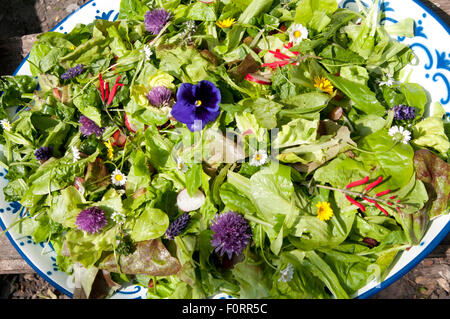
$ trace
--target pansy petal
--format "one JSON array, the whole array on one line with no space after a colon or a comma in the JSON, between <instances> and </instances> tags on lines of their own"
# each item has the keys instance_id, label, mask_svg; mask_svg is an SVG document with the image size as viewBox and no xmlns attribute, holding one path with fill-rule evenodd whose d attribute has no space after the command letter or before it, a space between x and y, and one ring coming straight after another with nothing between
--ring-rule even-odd
<instances>
[{"instance_id":1,"label":"pansy petal","mask_svg":"<svg viewBox=\"0 0 450 319\"><path fill-rule=\"evenodd\" d=\"M182 123L189 124L187 123L191 124L194 122L195 116L195 108L190 104L189 104L182 100L179 100L179 101L175 103L171 111L171 115L178 121Z\"/></svg>"},{"instance_id":2,"label":"pansy petal","mask_svg":"<svg viewBox=\"0 0 450 319\"><path fill-rule=\"evenodd\" d=\"M219 108L219 104L221 100L221 95L220 91L212 82L205 80L198 82L196 89L196 95L197 99L202 101L202 105L212 111L217 111Z\"/></svg>"},{"instance_id":3,"label":"pansy petal","mask_svg":"<svg viewBox=\"0 0 450 319\"><path fill-rule=\"evenodd\" d=\"M197 108L195 111L195 120L200 120L204 122L205 122L205 124L213 121L217 119L217 118L220 114L220 110L214 111L207 110L206 108Z\"/></svg>"},{"instance_id":4,"label":"pansy petal","mask_svg":"<svg viewBox=\"0 0 450 319\"><path fill-rule=\"evenodd\" d=\"M177 102L181 102L188 103L192 105L194 104L196 100L197 100L195 95L196 87L196 86L190 83L182 83L178 89L177 94Z\"/></svg>"},{"instance_id":5,"label":"pansy petal","mask_svg":"<svg viewBox=\"0 0 450 319\"><path fill-rule=\"evenodd\" d=\"M188 123L186 124L188 128L191 132L201 131L206 126L206 122L200 120L196 120L192 123Z\"/></svg>"},{"instance_id":6,"label":"pansy petal","mask_svg":"<svg viewBox=\"0 0 450 319\"><path fill-rule=\"evenodd\" d=\"M197 108L195 114L195 118L193 123L186 123L190 131L195 132L193 131L198 131L203 130L203 129L208 123L213 121L217 119L217 118L220 114L220 111L212 112L210 112L203 108L203 109Z\"/></svg>"}]
</instances>

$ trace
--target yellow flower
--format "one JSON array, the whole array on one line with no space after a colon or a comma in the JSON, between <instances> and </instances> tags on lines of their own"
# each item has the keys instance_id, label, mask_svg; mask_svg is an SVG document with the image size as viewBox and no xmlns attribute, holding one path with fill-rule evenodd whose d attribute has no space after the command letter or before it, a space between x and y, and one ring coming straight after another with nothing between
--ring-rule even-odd
<instances>
[{"instance_id":1,"label":"yellow flower","mask_svg":"<svg viewBox=\"0 0 450 319\"><path fill-rule=\"evenodd\" d=\"M218 21L216 23L219 27L223 29L224 28L228 28L232 26L235 22L235 19L233 18L229 18L224 20Z\"/></svg>"},{"instance_id":2,"label":"yellow flower","mask_svg":"<svg viewBox=\"0 0 450 319\"><path fill-rule=\"evenodd\" d=\"M333 215L333 211L331 207L330 208L330 203L326 202L320 202L315 206L318 208L317 211L317 217L322 221L326 221L330 219Z\"/></svg>"},{"instance_id":3,"label":"yellow flower","mask_svg":"<svg viewBox=\"0 0 450 319\"><path fill-rule=\"evenodd\" d=\"M107 155L108 159L112 160L114 156L114 151L113 147L111 143L112 142L108 140L107 142L104 142L104 144L107 148L108 152Z\"/></svg>"},{"instance_id":4,"label":"yellow flower","mask_svg":"<svg viewBox=\"0 0 450 319\"><path fill-rule=\"evenodd\" d=\"M314 87L318 88L324 92L325 92L331 95L333 94L334 88L330 81L327 79L323 77L316 77L314 81Z\"/></svg>"}]
</instances>

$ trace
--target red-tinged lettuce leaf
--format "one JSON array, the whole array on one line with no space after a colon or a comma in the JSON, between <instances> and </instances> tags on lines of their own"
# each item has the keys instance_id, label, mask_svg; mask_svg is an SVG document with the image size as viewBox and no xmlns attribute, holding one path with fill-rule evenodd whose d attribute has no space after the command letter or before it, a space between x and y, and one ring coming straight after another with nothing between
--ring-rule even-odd
<instances>
[{"instance_id":1,"label":"red-tinged lettuce leaf","mask_svg":"<svg viewBox=\"0 0 450 319\"><path fill-rule=\"evenodd\" d=\"M440 215L446 213L449 199L450 199L450 165L427 149L416 150L414 157L414 161L417 178L422 181L425 185L430 199L428 204L429 208L429 217L432 218Z\"/></svg>"},{"instance_id":2,"label":"red-tinged lettuce leaf","mask_svg":"<svg viewBox=\"0 0 450 319\"><path fill-rule=\"evenodd\" d=\"M415 245L419 244L429 224L430 218L429 213L429 209L431 205L431 201L428 201L423 208L416 212L412 214L404 213L400 211L395 214L397 220L401 225L403 229L409 244L411 245Z\"/></svg>"},{"instance_id":3,"label":"red-tinged lettuce leaf","mask_svg":"<svg viewBox=\"0 0 450 319\"><path fill-rule=\"evenodd\" d=\"M258 63L252 56L249 52L245 58L244 60L240 62L237 66L230 70L229 72L234 79L238 82L239 82L243 81L246 75L250 73L254 73L258 71L260 67Z\"/></svg>"},{"instance_id":4,"label":"red-tinged lettuce leaf","mask_svg":"<svg viewBox=\"0 0 450 319\"><path fill-rule=\"evenodd\" d=\"M109 177L110 173L109 173L107 168L101 159L97 158L94 162L88 164L85 176L85 180L86 184L90 186L90 188L94 189L103 188L111 184L111 180Z\"/></svg>"},{"instance_id":5,"label":"red-tinged lettuce leaf","mask_svg":"<svg viewBox=\"0 0 450 319\"><path fill-rule=\"evenodd\" d=\"M181 268L179 261L176 258L172 257L170 253L159 239L155 240L150 240L137 243L135 251L131 254L127 256L120 256L119 262L121 272L125 274L142 274L150 276L168 276L173 275L179 272ZM99 268L112 272L120 272L114 254L111 254L100 263Z\"/></svg>"}]
</instances>

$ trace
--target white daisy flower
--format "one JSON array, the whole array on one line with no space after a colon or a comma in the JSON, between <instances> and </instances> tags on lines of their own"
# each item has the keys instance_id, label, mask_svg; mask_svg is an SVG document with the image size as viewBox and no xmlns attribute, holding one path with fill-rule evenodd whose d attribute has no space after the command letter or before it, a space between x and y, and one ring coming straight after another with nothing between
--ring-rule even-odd
<instances>
[{"instance_id":1,"label":"white daisy flower","mask_svg":"<svg viewBox=\"0 0 450 319\"><path fill-rule=\"evenodd\" d=\"M0 121L0 124L4 130L9 131L11 130L11 126L10 122L6 119L4 119Z\"/></svg>"},{"instance_id":2,"label":"white daisy flower","mask_svg":"<svg viewBox=\"0 0 450 319\"><path fill-rule=\"evenodd\" d=\"M253 154L253 155L250 160L249 164L252 166L260 166L266 163L268 159L268 156L265 150L260 150Z\"/></svg>"},{"instance_id":3,"label":"white daisy flower","mask_svg":"<svg viewBox=\"0 0 450 319\"><path fill-rule=\"evenodd\" d=\"M297 45L301 43L302 41L303 40L308 38L308 32L307 28L300 24L296 24L292 25L290 30L289 33L290 38L290 42L293 42L294 45Z\"/></svg>"},{"instance_id":4,"label":"white daisy flower","mask_svg":"<svg viewBox=\"0 0 450 319\"><path fill-rule=\"evenodd\" d=\"M396 82L394 79L393 75L391 74L387 74L387 78L388 77L386 81L382 81L379 83L381 87L382 86L389 86L389 87L393 86Z\"/></svg>"},{"instance_id":5,"label":"white daisy flower","mask_svg":"<svg viewBox=\"0 0 450 319\"><path fill-rule=\"evenodd\" d=\"M292 280L294 273L294 268L292 264L288 263L288 264L284 270L280 271L281 275L279 279L279 281L288 282Z\"/></svg>"},{"instance_id":6,"label":"white daisy flower","mask_svg":"<svg viewBox=\"0 0 450 319\"><path fill-rule=\"evenodd\" d=\"M178 160L177 163L177 168L180 172L184 173L188 170L188 166L181 160Z\"/></svg>"},{"instance_id":7,"label":"white daisy flower","mask_svg":"<svg viewBox=\"0 0 450 319\"><path fill-rule=\"evenodd\" d=\"M394 141L401 142L405 144L407 144L411 139L411 132L407 130L403 127L399 126L392 126L389 130L388 134L393 137Z\"/></svg>"},{"instance_id":8,"label":"white daisy flower","mask_svg":"<svg viewBox=\"0 0 450 319\"><path fill-rule=\"evenodd\" d=\"M118 224L122 225L123 224L124 224L126 220L126 216L122 213L117 212L113 212L111 216L111 219Z\"/></svg>"},{"instance_id":9,"label":"white daisy flower","mask_svg":"<svg viewBox=\"0 0 450 319\"><path fill-rule=\"evenodd\" d=\"M120 170L116 169L115 169L111 175L111 178L113 185L118 186L122 186L126 184L127 178Z\"/></svg>"},{"instance_id":10,"label":"white daisy flower","mask_svg":"<svg viewBox=\"0 0 450 319\"><path fill-rule=\"evenodd\" d=\"M81 158L79 149L75 146L72 146L71 149L72 150L73 162L76 162Z\"/></svg>"},{"instance_id":11,"label":"white daisy flower","mask_svg":"<svg viewBox=\"0 0 450 319\"><path fill-rule=\"evenodd\" d=\"M145 60L149 60L150 58L153 54L152 50L151 49L150 45L146 44L145 44L143 48L143 51L145 55Z\"/></svg>"}]
</instances>

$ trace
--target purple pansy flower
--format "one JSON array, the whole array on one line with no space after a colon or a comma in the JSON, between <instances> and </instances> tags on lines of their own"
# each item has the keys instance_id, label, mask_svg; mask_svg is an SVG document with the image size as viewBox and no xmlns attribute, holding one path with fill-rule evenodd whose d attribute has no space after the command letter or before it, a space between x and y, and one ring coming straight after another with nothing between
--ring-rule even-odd
<instances>
[{"instance_id":1,"label":"purple pansy flower","mask_svg":"<svg viewBox=\"0 0 450 319\"><path fill-rule=\"evenodd\" d=\"M80 117L79 122L81 125L80 130L83 135L87 137L88 136L95 133L97 137L98 137L103 134L104 128L99 127L96 123L87 117L83 115L81 116Z\"/></svg>"},{"instance_id":2,"label":"purple pansy flower","mask_svg":"<svg viewBox=\"0 0 450 319\"><path fill-rule=\"evenodd\" d=\"M50 147L42 147L36 150L34 154L37 160L41 161L45 161L51 158L53 151L53 147L49 146Z\"/></svg>"},{"instance_id":3,"label":"purple pansy flower","mask_svg":"<svg viewBox=\"0 0 450 319\"><path fill-rule=\"evenodd\" d=\"M150 103L154 106L159 107L168 105L172 96L172 91L169 89L163 86L157 86L153 88L148 92L147 97Z\"/></svg>"},{"instance_id":4,"label":"purple pansy flower","mask_svg":"<svg viewBox=\"0 0 450 319\"><path fill-rule=\"evenodd\" d=\"M397 120L407 120L414 119L416 115L415 116L415 111L416 111L414 107L404 105L400 104L400 105L394 107L394 113L395 111L394 119Z\"/></svg>"},{"instance_id":5,"label":"purple pansy flower","mask_svg":"<svg viewBox=\"0 0 450 319\"><path fill-rule=\"evenodd\" d=\"M84 65L83 64L79 64L74 67L71 68L61 75L61 79L64 80L68 80L76 77L84 73L85 71Z\"/></svg>"},{"instance_id":6,"label":"purple pansy flower","mask_svg":"<svg viewBox=\"0 0 450 319\"><path fill-rule=\"evenodd\" d=\"M188 213L183 213L183 214L179 216L176 220L172 222L166 231L165 236L167 238L171 240L172 240L182 232L187 226L190 220L190 214Z\"/></svg>"},{"instance_id":7,"label":"purple pansy flower","mask_svg":"<svg viewBox=\"0 0 450 319\"><path fill-rule=\"evenodd\" d=\"M229 259L232 259L233 254L240 255L249 243L252 236L250 226L243 216L233 211L229 211L217 216L216 221L212 221L212 225L210 227L215 233L211 242L211 244L215 247L215 251L222 256L226 253Z\"/></svg>"},{"instance_id":8,"label":"purple pansy flower","mask_svg":"<svg viewBox=\"0 0 450 319\"><path fill-rule=\"evenodd\" d=\"M171 13L163 9L155 9L157 10L147 11L144 17L145 29L155 35L157 35L164 27L170 19L171 17Z\"/></svg>"},{"instance_id":9,"label":"purple pansy flower","mask_svg":"<svg viewBox=\"0 0 450 319\"><path fill-rule=\"evenodd\" d=\"M204 80L195 85L188 83L181 84L177 92L177 101L172 109L171 114L176 120L187 125L191 131L198 131L203 129L207 123L214 121L220 114L220 109L219 104L221 101L221 94L219 89L211 82Z\"/></svg>"},{"instance_id":10,"label":"purple pansy flower","mask_svg":"<svg viewBox=\"0 0 450 319\"><path fill-rule=\"evenodd\" d=\"M88 233L93 234L98 232L102 230L107 224L107 218L103 210L98 207L90 207L80 212L76 219L76 224L79 229Z\"/></svg>"}]
</instances>

